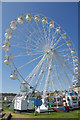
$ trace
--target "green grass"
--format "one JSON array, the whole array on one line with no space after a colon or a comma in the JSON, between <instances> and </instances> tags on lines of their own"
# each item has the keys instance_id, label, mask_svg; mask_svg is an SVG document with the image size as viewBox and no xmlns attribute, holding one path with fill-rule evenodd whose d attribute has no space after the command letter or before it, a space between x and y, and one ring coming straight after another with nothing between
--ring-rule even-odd
<instances>
[{"instance_id":1,"label":"green grass","mask_svg":"<svg viewBox=\"0 0 80 120\"><path fill-rule=\"evenodd\" d=\"M30 115L31 116L35 118L78 118L79 116L78 116L78 110L75 110L75 111L71 111L67 113L61 113L61 112L51 112L50 114L49 113L38 113L37 116L34 116L34 115ZM25 113L24 115L26 115ZM23 114L23 113L22 114ZM29 114L28 115L29 115Z\"/></svg>"},{"instance_id":2,"label":"green grass","mask_svg":"<svg viewBox=\"0 0 80 120\"><path fill-rule=\"evenodd\" d=\"M12 109L8 109L10 108L5 105L7 104L2 104L2 107L4 111L8 111L13 112L15 111Z\"/></svg>"},{"instance_id":3,"label":"green grass","mask_svg":"<svg viewBox=\"0 0 80 120\"><path fill-rule=\"evenodd\" d=\"M79 118L80 116L79 117L80 111L80 110L76 110L68 112L51 112L50 114L48 113L37 113L37 116L33 115L35 114L21 113L13 113L14 111L9 109L9 108L4 105L3 104L3 109L4 109L3 113L8 112L9 112L13 114L13 118L15 118L15 114L17 116L21 115L19 116L23 116L23 118Z\"/></svg>"}]
</instances>

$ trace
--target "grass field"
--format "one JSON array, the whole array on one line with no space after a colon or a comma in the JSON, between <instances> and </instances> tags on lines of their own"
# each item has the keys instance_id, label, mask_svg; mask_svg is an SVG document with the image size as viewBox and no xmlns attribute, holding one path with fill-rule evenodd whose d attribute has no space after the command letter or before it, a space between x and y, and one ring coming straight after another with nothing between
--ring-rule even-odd
<instances>
[{"instance_id":1,"label":"grass field","mask_svg":"<svg viewBox=\"0 0 80 120\"><path fill-rule=\"evenodd\" d=\"M14 118L79 118L80 119L79 113L80 115L80 110L76 110L68 112L64 113L66 112L58 112L44 113L39 113L35 116L33 112L33 114L23 113L14 113L14 111L9 109L9 108L4 105L3 108L3 113L11 113L12 115L12 119L11 120Z\"/></svg>"},{"instance_id":2,"label":"grass field","mask_svg":"<svg viewBox=\"0 0 80 120\"><path fill-rule=\"evenodd\" d=\"M59 112L61 113L57 112L51 112L50 114L48 113L41 113L39 114L38 112L37 116L34 116L34 114L18 113L14 113L10 111L6 110L4 110L4 114L5 112L8 113L10 112L12 114L12 118L79 118L79 114L78 113L79 111L78 110L72 111L71 111L68 113L63 113Z\"/></svg>"}]
</instances>

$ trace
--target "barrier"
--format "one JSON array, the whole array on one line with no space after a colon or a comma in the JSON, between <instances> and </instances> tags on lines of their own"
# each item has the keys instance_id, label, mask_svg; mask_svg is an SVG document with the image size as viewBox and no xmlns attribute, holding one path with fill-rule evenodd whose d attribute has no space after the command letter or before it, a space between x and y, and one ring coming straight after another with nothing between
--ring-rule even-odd
<instances>
[{"instance_id":1,"label":"barrier","mask_svg":"<svg viewBox=\"0 0 80 120\"><path fill-rule=\"evenodd\" d=\"M3 117L2 116L2 120L10 120L12 116L11 113L5 113Z\"/></svg>"}]
</instances>

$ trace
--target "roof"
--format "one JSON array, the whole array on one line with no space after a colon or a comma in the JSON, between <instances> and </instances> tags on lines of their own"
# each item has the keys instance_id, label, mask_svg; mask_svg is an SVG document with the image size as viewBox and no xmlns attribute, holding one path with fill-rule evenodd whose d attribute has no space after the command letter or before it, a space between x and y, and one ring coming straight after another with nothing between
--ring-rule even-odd
<instances>
[{"instance_id":1,"label":"roof","mask_svg":"<svg viewBox=\"0 0 80 120\"><path fill-rule=\"evenodd\" d=\"M65 95L73 96L77 96L79 95L75 92L73 93L65 93Z\"/></svg>"}]
</instances>

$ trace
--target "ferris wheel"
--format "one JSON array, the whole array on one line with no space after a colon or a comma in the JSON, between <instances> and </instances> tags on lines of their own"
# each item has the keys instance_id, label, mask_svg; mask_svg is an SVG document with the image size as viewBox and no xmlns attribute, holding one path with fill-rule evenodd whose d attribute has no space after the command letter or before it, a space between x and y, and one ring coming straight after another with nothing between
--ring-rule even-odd
<instances>
[{"instance_id":1,"label":"ferris wheel","mask_svg":"<svg viewBox=\"0 0 80 120\"><path fill-rule=\"evenodd\" d=\"M22 86L21 91L22 92L26 92L31 89L32 91L34 90L43 91L43 98L45 98L47 93L47 92L57 90L66 90L70 87L76 86L76 85L78 81L78 57L74 47L69 36L62 27L53 20L41 14L28 13L30 14L25 14L20 16L16 19L12 21L11 20L10 27L5 32L5 39L4 44L2 47L5 52L5 58L4 63L9 66L10 66L11 72L10 78L13 80L19 80ZM30 72L31 73L27 74L28 70L28 68Z\"/></svg>"}]
</instances>

